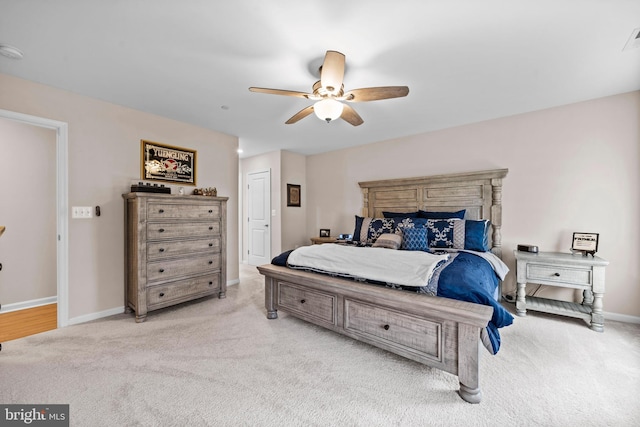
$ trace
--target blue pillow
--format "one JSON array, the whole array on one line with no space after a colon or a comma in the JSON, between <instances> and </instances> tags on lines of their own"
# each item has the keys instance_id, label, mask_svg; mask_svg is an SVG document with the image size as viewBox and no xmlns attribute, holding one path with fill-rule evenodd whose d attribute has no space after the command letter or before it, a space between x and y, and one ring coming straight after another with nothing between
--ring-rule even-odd
<instances>
[{"instance_id":1,"label":"blue pillow","mask_svg":"<svg viewBox=\"0 0 640 427\"><path fill-rule=\"evenodd\" d=\"M393 219L387 218L379 218L361 217L357 215L355 217L355 225L352 241L367 244L372 244L381 235L385 233L395 233L395 224Z\"/></svg>"},{"instance_id":2,"label":"blue pillow","mask_svg":"<svg viewBox=\"0 0 640 427\"><path fill-rule=\"evenodd\" d=\"M407 228L403 230L402 244L401 248L405 250L412 251L424 251L429 252L429 246L427 242L427 228Z\"/></svg>"},{"instance_id":3,"label":"blue pillow","mask_svg":"<svg viewBox=\"0 0 640 427\"><path fill-rule=\"evenodd\" d=\"M385 218L415 218L419 217L419 211L402 213L393 212L389 212L383 211L382 213Z\"/></svg>"},{"instance_id":4,"label":"blue pillow","mask_svg":"<svg viewBox=\"0 0 640 427\"><path fill-rule=\"evenodd\" d=\"M489 237L490 221L486 220L469 220L449 219L439 220L428 220L426 225L428 245L432 248L445 248L462 249L485 252L490 250L489 243Z\"/></svg>"},{"instance_id":5,"label":"blue pillow","mask_svg":"<svg viewBox=\"0 0 640 427\"><path fill-rule=\"evenodd\" d=\"M467 209L464 209L459 211L453 212L442 212L428 211L418 210L418 218L435 219L463 219Z\"/></svg>"}]
</instances>

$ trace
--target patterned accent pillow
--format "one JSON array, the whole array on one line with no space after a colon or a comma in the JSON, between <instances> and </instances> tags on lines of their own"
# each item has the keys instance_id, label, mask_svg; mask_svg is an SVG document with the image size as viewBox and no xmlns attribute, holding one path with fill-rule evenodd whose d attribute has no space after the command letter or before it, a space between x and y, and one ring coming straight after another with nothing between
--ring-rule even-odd
<instances>
[{"instance_id":1,"label":"patterned accent pillow","mask_svg":"<svg viewBox=\"0 0 640 427\"><path fill-rule=\"evenodd\" d=\"M395 229L395 225L393 219L383 218L378 218L362 217L355 215L355 227L353 235L353 241L362 243L363 244L373 244L379 236L385 233L394 233Z\"/></svg>"},{"instance_id":2,"label":"patterned accent pillow","mask_svg":"<svg viewBox=\"0 0 640 427\"><path fill-rule=\"evenodd\" d=\"M401 217L393 218L395 230L396 234L402 234L402 231L406 228L422 228L426 227L427 220L422 218Z\"/></svg>"},{"instance_id":3,"label":"patterned accent pillow","mask_svg":"<svg viewBox=\"0 0 640 427\"><path fill-rule=\"evenodd\" d=\"M485 252L490 250L489 243L489 235L490 221L486 220L471 220L446 219L442 220L428 220L426 225L428 245L432 248L445 248L464 249Z\"/></svg>"},{"instance_id":4,"label":"patterned accent pillow","mask_svg":"<svg viewBox=\"0 0 640 427\"><path fill-rule=\"evenodd\" d=\"M402 249L410 251L424 251L429 252L429 246L427 240L427 229L423 227L418 228L407 228L403 230L402 243Z\"/></svg>"},{"instance_id":5,"label":"patterned accent pillow","mask_svg":"<svg viewBox=\"0 0 640 427\"><path fill-rule=\"evenodd\" d=\"M399 234L385 233L378 237L376 241L371 245L374 247L379 247L397 250L400 248L402 242L402 238Z\"/></svg>"}]
</instances>

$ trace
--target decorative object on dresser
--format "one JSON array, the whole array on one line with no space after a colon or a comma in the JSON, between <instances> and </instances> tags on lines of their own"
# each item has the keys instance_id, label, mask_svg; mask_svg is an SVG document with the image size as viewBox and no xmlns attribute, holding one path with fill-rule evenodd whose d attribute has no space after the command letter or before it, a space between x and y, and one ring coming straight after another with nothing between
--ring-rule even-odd
<instances>
[{"instance_id":1,"label":"decorative object on dresser","mask_svg":"<svg viewBox=\"0 0 640 427\"><path fill-rule=\"evenodd\" d=\"M599 332L604 332L603 298L605 291L605 268L610 262L595 256L589 258L567 253L549 252L529 253L515 250L514 253L516 260L517 290L516 299L516 315L525 317L527 310L532 310L568 316L583 319L589 323L592 330ZM570 288L582 290L583 294L582 303L569 302L530 296L526 296L526 283L534 283L543 285Z\"/></svg>"},{"instance_id":2,"label":"decorative object on dresser","mask_svg":"<svg viewBox=\"0 0 640 427\"><path fill-rule=\"evenodd\" d=\"M136 322L143 322L150 311L206 296L216 294L222 299L226 294L226 209L227 197L205 197L189 195L184 196L147 193L129 193L123 195L125 202L125 312L135 311Z\"/></svg>"},{"instance_id":3,"label":"decorative object on dresser","mask_svg":"<svg viewBox=\"0 0 640 427\"><path fill-rule=\"evenodd\" d=\"M257 267L265 278L265 305L268 319L277 319L279 310L339 333L457 376L460 384L459 394L466 402L477 403L481 400L479 377L481 333L492 320L494 308L490 306L435 296L430 296L362 283L348 279L270 264ZM502 179L507 175L508 169L367 182L359 183L363 196L362 216L380 218L383 211L407 212L412 211L455 211L466 209L467 220L491 220L491 227L487 231L491 253L501 256L502 194ZM375 250L394 251L386 248L371 248Z\"/></svg>"}]
</instances>

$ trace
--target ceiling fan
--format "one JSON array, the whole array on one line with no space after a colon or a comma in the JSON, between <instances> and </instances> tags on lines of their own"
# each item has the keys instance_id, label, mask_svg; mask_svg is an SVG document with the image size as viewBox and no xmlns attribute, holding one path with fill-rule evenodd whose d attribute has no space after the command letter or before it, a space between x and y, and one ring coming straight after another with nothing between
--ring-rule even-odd
<instances>
[{"instance_id":1,"label":"ceiling fan","mask_svg":"<svg viewBox=\"0 0 640 427\"><path fill-rule=\"evenodd\" d=\"M341 118L354 126L362 125L363 120L353 108L343 102L363 102L403 97L409 93L409 88L405 86L393 86L375 87L355 89L345 92L343 82L345 67L345 55L336 51L328 50L326 54L323 63L320 67L320 80L313 84L312 93L255 87L250 87L249 90L253 92L298 97L304 98L318 102L301 110L284 123L293 124L315 112L318 117L328 123L337 118Z\"/></svg>"}]
</instances>

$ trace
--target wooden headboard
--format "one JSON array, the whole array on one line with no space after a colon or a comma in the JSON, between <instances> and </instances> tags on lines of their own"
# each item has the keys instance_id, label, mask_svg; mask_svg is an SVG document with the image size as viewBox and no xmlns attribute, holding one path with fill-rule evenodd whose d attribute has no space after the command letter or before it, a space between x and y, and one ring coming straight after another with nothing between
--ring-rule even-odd
<instances>
[{"instance_id":1,"label":"wooden headboard","mask_svg":"<svg viewBox=\"0 0 640 427\"><path fill-rule=\"evenodd\" d=\"M492 252L501 258L502 192L502 179L508 174L508 169L498 169L494 170L429 176L421 177L359 182L363 195L363 203L362 216L383 218L382 211L401 212L411 212L419 210L436 211L453 211L466 209L465 219L489 219L492 225L491 240Z\"/></svg>"}]
</instances>

